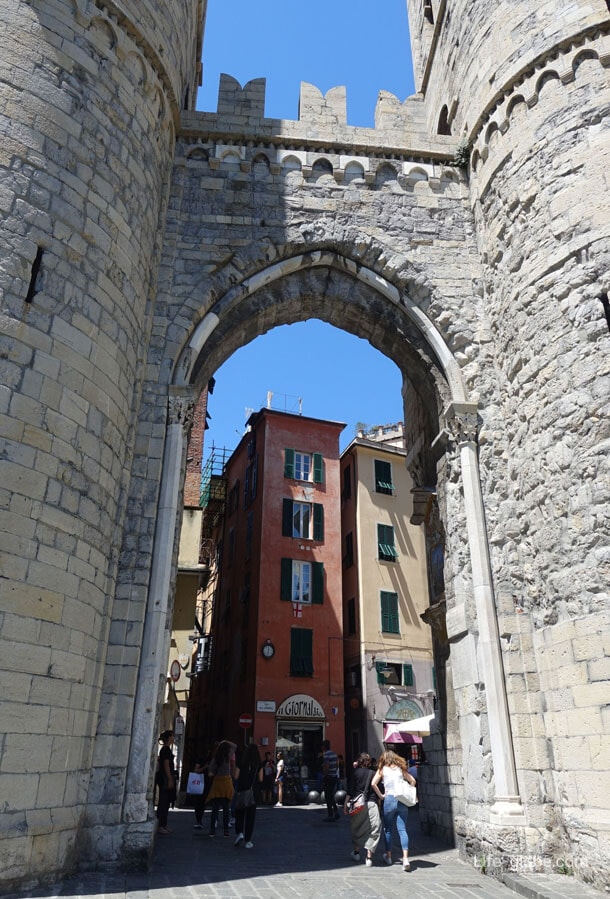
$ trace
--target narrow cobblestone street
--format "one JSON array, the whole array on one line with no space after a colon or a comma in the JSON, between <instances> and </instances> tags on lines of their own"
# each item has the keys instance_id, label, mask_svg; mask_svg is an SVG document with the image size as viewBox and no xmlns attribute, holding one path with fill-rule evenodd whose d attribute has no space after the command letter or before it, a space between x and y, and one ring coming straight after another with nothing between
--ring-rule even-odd
<instances>
[{"instance_id":1,"label":"narrow cobblestone street","mask_svg":"<svg viewBox=\"0 0 610 899\"><path fill-rule=\"evenodd\" d=\"M187 809L170 811L169 826L173 832L157 839L151 871L122 874L89 873L69 879L53 888L27 893L28 897L47 899L62 897L96 899L177 899L181 897L220 897L228 899L331 899L348 896L352 899L383 899L393 895L408 895L424 899L511 899L517 892L459 859L457 852L426 836L420 830L417 811L411 811L409 820L411 872L403 873L400 848L394 848L395 863L391 868L383 863L380 843L372 869L350 860L351 846L348 821L343 815L338 822L325 823L326 808L318 805L309 806L258 809L253 838L254 848L234 847L235 832L225 839L220 828L215 838L209 838L209 811L205 814L203 830L195 829L193 813ZM550 875L537 878L514 878L510 884L531 899L591 899L602 895L571 878Z\"/></svg>"}]
</instances>

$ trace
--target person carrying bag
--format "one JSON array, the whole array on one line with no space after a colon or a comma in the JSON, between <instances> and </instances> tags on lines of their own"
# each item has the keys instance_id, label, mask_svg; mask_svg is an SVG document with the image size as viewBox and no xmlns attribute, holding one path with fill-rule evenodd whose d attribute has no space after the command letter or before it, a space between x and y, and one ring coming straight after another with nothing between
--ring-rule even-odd
<instances>
[{"instance_id":1,"label":"person carrying bag","mask_svg":"<svg viewBox=\"0 0 610 899\"><path fill-rule=\"evenodd\" d=\"M252 837L256 814L256 799L254 791L256 782L263 783L263 767L258 749L255 743L250 743L244 749L239 762L236 786L235 811L235 822L236 838L233 846L237 847L243 842L246 849L253 849Z\"/></svg>"},{"instance_id":2,"label":"person carrying bag","mask_svg":"<svg viewBox=\"0 0 610 899\"><path fill-rule=\"evenodd\" d=\"M349 816L351 836L353 847L350 857L357 862L361 861L360 846L364 847L366 854L366 866L373 866L373 855L379 842L381 834L381 820L372 785L374 773L370 768L371 759L368 753L360 753L356 761L348 786L348 792L344 804L344 814Z\"/></svg>"}]
</instances>

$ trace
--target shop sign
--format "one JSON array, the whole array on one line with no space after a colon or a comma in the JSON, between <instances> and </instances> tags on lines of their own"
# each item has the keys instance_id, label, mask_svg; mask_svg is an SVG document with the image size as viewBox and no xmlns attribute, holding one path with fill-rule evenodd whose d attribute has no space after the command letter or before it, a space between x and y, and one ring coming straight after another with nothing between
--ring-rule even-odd
<instances>
[{"instance_id":1,"label":"shop sign","mask_svg":"<svg viewBox=\"0 0 610 899\"><path fill-rule=\"evenodd\" d=\"M319 702L312 697L305 694L294 694L282 702L277 711L277 717L279 718L324 720L326 716Z\"/></svg>"}]
</instances>

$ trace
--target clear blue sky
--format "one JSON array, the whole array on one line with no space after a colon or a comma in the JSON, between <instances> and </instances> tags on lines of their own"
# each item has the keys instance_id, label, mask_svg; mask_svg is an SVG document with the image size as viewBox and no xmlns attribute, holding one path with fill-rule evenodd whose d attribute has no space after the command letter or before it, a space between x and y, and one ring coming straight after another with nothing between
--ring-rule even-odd
<instances>
[{"instance_id":1,"label":"clear blue sky","mask_svg":"<svg viewBox=\"0 0 610 899\"><path fill-rule=\"evenodd\" d=\"M203 54L203 86L199 89L197 109L215 112L220 72L233 76L243 85L254 78L266 77L266 117L296 119L301 80L315 84L323 93L340 84L347 87L348 124L373 128L376 99L380 89L392 92L402 101L414 91L405 0L348 0L344 3L310 0L302 6L288 0L209 0ZM273 393L272 408L298 412L301 397L303 415L346 422L340 446L342 450L353 438L357 421L372 425L402 421L401 376L396 366L364 341L316 320L277 328L238 351L216 372L216 387L209 401L210 427L206 434L206 458L211 445L233 449L242 435L248 412L266 404L268 390Z\"/></svg>"}]
</instances>

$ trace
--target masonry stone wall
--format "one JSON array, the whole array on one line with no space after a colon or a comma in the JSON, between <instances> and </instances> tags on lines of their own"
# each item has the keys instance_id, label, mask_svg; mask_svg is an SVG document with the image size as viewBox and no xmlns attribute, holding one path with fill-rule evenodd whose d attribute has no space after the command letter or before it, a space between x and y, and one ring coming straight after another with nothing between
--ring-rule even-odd
<instances>
[{"instance_id":1,"label":"masonry stone wall","mask_svg":"<svg viewBox=\"0 0 610 899\"><path fill-rule=\"evenodd\" d=\"M137 643L117 637L118 622L111 623L115 588L150 319L150 297L171 160L175 94L182 100L183 80L195 72L196 9L147 3L146 21L158 23L157 35L142 27L142 4L96 4L85 2L10 2L2 10L0 146L0 277L2 336L0 411L2 423L0 652L3 690L0 750L3 808L0 824L1 882L8 886L70 870L79 858L92 770L111 757L119 768L126 764L126 743L109 728L95 740L100 705L116 670L127 681L126 662L137 668ZM117 646L106 659L109 630ZM126 7L138 8L131 22ZM193 38L175 42L180 32Z\"/></svg>"}]
</instances>

